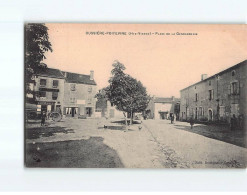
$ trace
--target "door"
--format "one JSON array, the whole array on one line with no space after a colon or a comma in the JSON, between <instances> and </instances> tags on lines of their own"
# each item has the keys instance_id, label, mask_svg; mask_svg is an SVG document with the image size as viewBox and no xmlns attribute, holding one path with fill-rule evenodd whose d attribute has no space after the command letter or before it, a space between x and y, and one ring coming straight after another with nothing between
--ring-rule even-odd
<instances>
[{"instance_id":1,"label":"door","mask_svg":"<svg viewBox=\"0 0 247 195\"><path fill-rule=\"evenodd\" d=\"M41 114L43 111L47 112L47 105L41 105Z\"/></svg>"},{"instance_id":2,"label":"door","mask_svg":"<svg viewBox=\"0 0 247 195\"><path fill-rule=\"evenodd\" d=\"M75 113L75 108L73 107L72 106L71 111L72 117L74 117Z\"/></svg>"},{"instance_id":3,"label":"door","mask_svg":"<svg viewBox=\"0 0 247 195\"><path fill-rule=\"evenodd\" d=\"M92 108L88 107L86 109L86 113L87 117L91 117L92 113Z\"/></svg>"},{"instance_id":4,"label":"door","mask_svg":"<svg viewBox=\"0 0 247 195\"><path fill-rule=\"evenodd\" d=\"M212 121L213 117L213 114L211 108L209 111L209 121Z\"/></svg>"}]
</instances>

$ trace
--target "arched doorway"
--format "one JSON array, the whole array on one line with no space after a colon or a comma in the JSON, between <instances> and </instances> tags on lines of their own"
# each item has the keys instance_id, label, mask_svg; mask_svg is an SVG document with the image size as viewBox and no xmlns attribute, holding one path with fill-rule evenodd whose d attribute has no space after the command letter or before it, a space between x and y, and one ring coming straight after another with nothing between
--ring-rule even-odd
<instances>
[{"instance_id":1,"label":"arched doorway","mask_svg":"<svg viewBox=\"0 0 247 195\"><path fill-rule=\"evenodd\" d=\"M209 109L208 112L208 118L209 116L208 120L211 121L213 120L213 113L212 109Z\"/></svg>"}]
</instances>

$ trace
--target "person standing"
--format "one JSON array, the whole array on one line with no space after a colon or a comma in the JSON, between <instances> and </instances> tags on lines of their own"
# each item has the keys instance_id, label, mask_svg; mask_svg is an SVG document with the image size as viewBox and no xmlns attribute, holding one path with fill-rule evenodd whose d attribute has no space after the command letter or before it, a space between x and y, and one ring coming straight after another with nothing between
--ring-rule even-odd
<instances>
[{"instance_id":1,"label":"person standing","mask_svg":"<svg viewBox=\"0 0 247 195\"><path fill-rule=\"evenodd\" d=\"M45 125L46 113L44 110L41 114L41 126L44 126Z\"/></svg>"},{"instance_id":2,"label":"person standing","mask_svg":"<svg viewBox=\"0 0 247 195\"><path fill-rule=\"evenodd\" d=\"M175 123L174 122L174 114L172 114L171 117L171 124Z\"/></svg>"},{"instance_id":3,"label":"person standing","mask_svg":"<svg viewBox=\"0 0 247 195\"><path fill-rule=\"evenodd\" d=\"M194 122L193 115L190 119L191 130L192 128L193 130Z\"/></svg>"}]
</instances>

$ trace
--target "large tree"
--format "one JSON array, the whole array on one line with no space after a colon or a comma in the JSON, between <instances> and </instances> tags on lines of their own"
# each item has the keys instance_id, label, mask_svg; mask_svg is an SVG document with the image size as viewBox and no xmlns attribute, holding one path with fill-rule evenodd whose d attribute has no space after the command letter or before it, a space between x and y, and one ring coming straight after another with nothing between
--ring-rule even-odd
<instances>
[{"instance_id":1,"label":"large tree","mask_svg":"<svg viewBox=\"0 0 247 195\"><path fill-rule=\"evenodd\" d=\"M146 108L149 102L150 98L150 97L147 93L146 89L142 84L141 82L136 80L136 79L125 73L124 74L125 66L121 63L117 61L116 60L113 64L113 68L111 72L112 76L109 80L109 86L107 86L99 96L103 96L107 98L111 103L115 105L118 110L123 111L124 117L125 115L126 125L127 123L127 114L129 114L131 119L131 123L132 125L133 117L134 113L139 112L143 112Z\"/></svg>"},{"instance_id":2,"label":"large tree","mask_svg":"<svg viewBox=\"0 0 247 195\"><path fill-rule=\"evenodd\" d=\"M30 93L30 90L29 83L33 82L33 75L37 73L40 69L48 67L47 66L47 65L43 63L41 63L45 58L46 60L45 53L49 51L53 52L52 51L52 46L49 40L48 29L45 25L46 24L41 24L31 23L25 25L25 81L26 85L25 90L26 88L26 93Z\"/></svg>"}]
</instances>

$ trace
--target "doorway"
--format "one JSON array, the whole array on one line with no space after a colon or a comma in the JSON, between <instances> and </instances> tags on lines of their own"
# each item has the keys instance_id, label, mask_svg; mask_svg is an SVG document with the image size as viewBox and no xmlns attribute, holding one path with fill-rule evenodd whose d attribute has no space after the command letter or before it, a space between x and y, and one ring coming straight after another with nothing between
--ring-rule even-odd
<instances>
[{"instance_id":1,"label":"doorway","mask_svg":"<svg viewBox=\"0 0 247 195\"><path fill-rule=\"evenodd\" d=\"M75 115L75 108L73 106L71 109L71 113L72 115L70 116L74 117Z\"/></svg>"},{"instance_id":2,"label":"doorway","mask_svg":"<svg viewBox=\"0 0 247 195\"><path fill-rule=\"evenodd\" d=\"M213 113L212 109L210 109L208 110L209 114L209 121L212 121L213 119Z\"/></svg>"},{"instance_id":3,"label":"doorway","mask_svg":"<svg viewBox=\"0 0 247 195\"><path fill-rule=\"evenodd\" d=\"M90 107L86 107L86 113L87 117L91 117L92 113L92 108Z\"/></svg>"}]
</instances>

